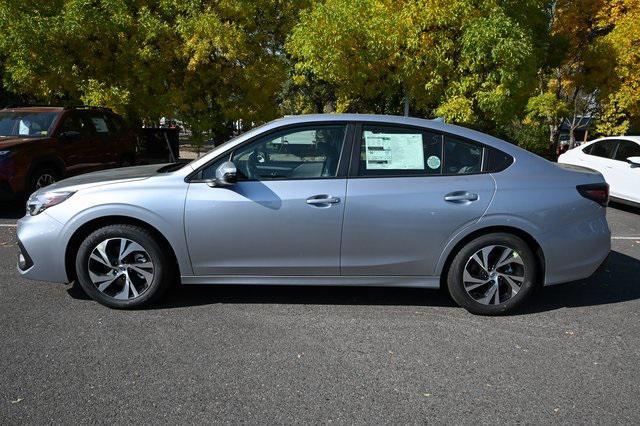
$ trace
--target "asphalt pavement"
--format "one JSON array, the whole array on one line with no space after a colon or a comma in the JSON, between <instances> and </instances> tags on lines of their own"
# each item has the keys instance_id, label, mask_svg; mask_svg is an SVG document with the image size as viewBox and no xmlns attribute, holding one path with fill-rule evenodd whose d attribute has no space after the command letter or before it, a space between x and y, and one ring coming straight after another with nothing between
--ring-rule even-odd
<instances>
[{"instance_id":1,"label":"asphalt pavement","mask_svg":"<svg viewBox=\"0 0 640 426\"><path fill-rule=\"evenodd\" d=\"M601 270L590 279L543 289L525 310L509 317L476 317L455 306L439 291L410 289L302 287L248 287L232 286L186 287L173 289L161 306L143 311L114 311L93 302L74 286L25 281L15 270L16 252L15 219L22 214L18 209L0 209L0 424L33 423L304 423L539 423L640 424L640 212L615 205L607 212L614 237L611 256Z\"/></svg>"}]
</instances>

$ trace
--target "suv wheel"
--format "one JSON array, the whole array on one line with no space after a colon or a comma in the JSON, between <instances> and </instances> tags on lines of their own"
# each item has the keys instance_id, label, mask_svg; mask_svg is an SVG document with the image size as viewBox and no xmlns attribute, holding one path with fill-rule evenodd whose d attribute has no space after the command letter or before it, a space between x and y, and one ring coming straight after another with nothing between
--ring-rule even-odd
<instances>
[{"instance_id":1,"label":"suv wheel","mask_svg":"<svg viewBox=\"0 0 640 426\"><path fill-rule=\"evenodd\" d=\"M503 233L495 233L479 237L466 244L455 257L449 269L447 280L449 292L455 301L471 313L482 315L496 315L509 313L529 299L534 292L537 281L537 267L535 255L526 243L521 239L511 234Z\"/></svg>"},{"instance_id":2,"label":"suv wheel","mask_svg":"<svg viewBox=\"0 0 640 426\"><path fill-rule=\"evenodd\" d=\"M153 235L145 229L137 226L120 224L103 227L90 234L80 245L76 258L76 270L78 281L83 289L91 298L108 307L123 309L132 309L144 307L156 302L170 285L175 276L173 262Z\"/></svg>"},{"instance_id":3,"label":"suv wheel","mask_svg":"<svg viewBox=\"0 0 640 426\"><path fill-rule=\"evenodd\" d=\"M54 168L50 167L45 167L37 169L34 173L32 173L29 179L29 194L30 194L44 187L51 185L59 180L59 173Z\"/></svg>"}]
</instances>

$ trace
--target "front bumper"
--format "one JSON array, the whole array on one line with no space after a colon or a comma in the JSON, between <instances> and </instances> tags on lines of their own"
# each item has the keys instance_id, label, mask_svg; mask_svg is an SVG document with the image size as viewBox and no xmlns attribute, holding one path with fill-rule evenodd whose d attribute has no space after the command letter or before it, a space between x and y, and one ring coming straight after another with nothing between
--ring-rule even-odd
<instances>
[{"instance_id":1,"label":"front bumper","mask_svg":"<svg viewBox=\"0 0 640 426\"><path fill-rule=\"evenodd\" d=\"M66 245L60 240L62 225L45 212L35 216L27 215L18 221L17 234L20 251L17 268L19 273L26 278L34 280L65 283L69 281L66 273L65 256Z\"/></svg>"}]
</instances>

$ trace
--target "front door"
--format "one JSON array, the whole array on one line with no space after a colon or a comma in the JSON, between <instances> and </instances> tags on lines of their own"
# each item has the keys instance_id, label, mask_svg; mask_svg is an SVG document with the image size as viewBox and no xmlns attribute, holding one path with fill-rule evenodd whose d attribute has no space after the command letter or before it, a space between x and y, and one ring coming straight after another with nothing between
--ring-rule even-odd
<instances>
[{"instance_id":1,"label":"front door","mask_svg":"<svg viewBox=\"0 0 640 426\"><path fill-rule=\"evenodd\" d=\"M339 275L340 242L346 191L346 179L340 163L347 135L347 124L296 127L274 132L255 138L202 170L189 186L185 209L185 230L194 273L198 276L233 275L255 276ZM217 166L231 157L239 172L238 182L230 187L210 187L205 181L213 177Z\"/></svg>"},{"instance_id":2,"label":"front door","mask_svg":"<svg viewBox=\"0 0 640 426\"><path fill-rule=\"evenodd\" d=\"M348 184L342 246L341 275L376 276L431 276L445 245L457 231L479 219L486 210L495 191L495 183L490 175L482 172L483 147L436 133L412 128L373 126L364 125L361 132L356 132L361 147L356 175L350 178Z\"/></svg>"}]
</instances>

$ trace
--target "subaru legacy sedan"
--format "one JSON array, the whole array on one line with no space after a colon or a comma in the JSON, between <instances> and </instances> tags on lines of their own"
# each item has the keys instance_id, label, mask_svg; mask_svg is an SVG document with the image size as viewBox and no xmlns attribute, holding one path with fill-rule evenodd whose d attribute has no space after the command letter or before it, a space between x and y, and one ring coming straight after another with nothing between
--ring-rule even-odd
<instances>
[{"instance_id":1,"label":"subaru legacy sedan","mask_svg":"<svg viewBox=\"0 0 640 426\"><path fill-rule=\"evenodd\" d=\"M100 303L113 308L136 308L155 303L176 279L185 284L331 285L445 288L458 304L475 314L502 314L529 302L536 288L586 278L595 272L610 252L610 233L605 214L609 190L601 173L575 166L553 164L511 144L479 132L434 121L406 117L338 114L287 117L268 123L222 145L190 164L135 167L87 174L57 182L34 193L28 201L27 214L18 224L20 274L31 279L65 283L76 280L88 295Z\"/></svg>"}]
</instances>

